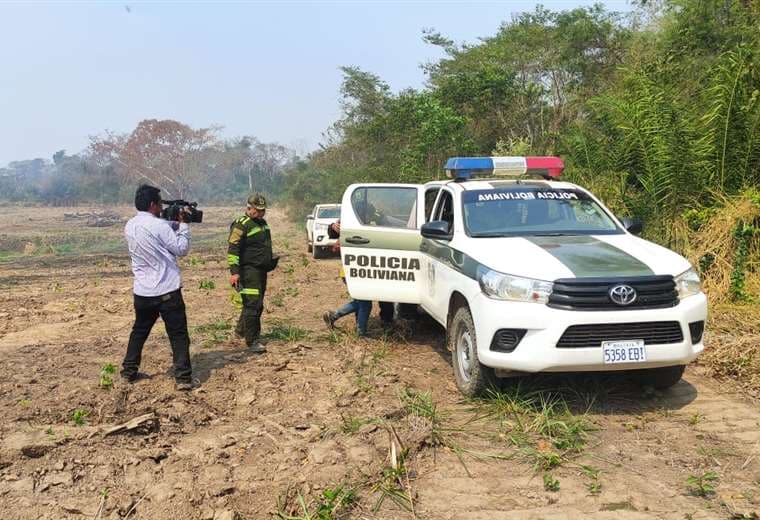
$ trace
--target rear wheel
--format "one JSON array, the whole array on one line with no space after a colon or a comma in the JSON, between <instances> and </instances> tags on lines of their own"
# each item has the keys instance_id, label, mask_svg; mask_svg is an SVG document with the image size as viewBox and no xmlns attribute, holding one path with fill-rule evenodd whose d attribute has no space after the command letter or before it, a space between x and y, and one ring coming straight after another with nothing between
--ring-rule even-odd
<instances>
[{"instance_id":1,"label":"rear wheel","mask_svg":"<svg viewBox=\"0 0 760 520\"><path fill-rule=\"evenodd\" d=\"M452 355L452 364L457 387L464 396L473 397L484 394L488 389L497 387L498 382L493 368L486 366L479 362L478 351L478 346L474 324L468 306L461 306L455 313L449 324L447 333L449 345Z\"/></svg>"},{"instance_id":2,"label":"rear wheel","mask_svg":"<svg viewBox=\"0 0 760 520\"><path fill-rule=\"evenodd\" d=\"M322 258L323 254L323 248L315 245L313 247L313 258L316 259Z\"/></svg>"},{"instance_id":3,"label":"rear wheel","mask_svg":"<svg viewBox=\"0 0 760 520\"><path fill-rule=\"evenodd\" d=\"M631 372L631 376L635 383L641 386L650 386L662 390L672 387L680 381L685 369L684 365L636 370Z\"/></svg>"}]
</instances>

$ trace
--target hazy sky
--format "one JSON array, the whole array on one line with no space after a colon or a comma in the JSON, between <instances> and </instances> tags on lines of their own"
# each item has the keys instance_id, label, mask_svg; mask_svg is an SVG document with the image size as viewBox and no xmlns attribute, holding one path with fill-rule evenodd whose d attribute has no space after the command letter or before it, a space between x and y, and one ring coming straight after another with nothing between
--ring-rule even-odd
<instances>
[{"instance_id":1,"label":"hazy sky","mask_svg":"<svg viewBox=\"0 0 760 520\"><path fill-rule=\"evenodd\" d=\"M316 148L322 133L339 115L338 94L341 79L340 66L353 64L379 75L395 89L423 86L425 78L419 64L441 57L439 50L422 42L422 29L432 27L456 41L471 41L494 34L502 22L518 12L534 10L536 3L522 0L497 2L288 2L142 3L138 2L10 3L0 0L0 167L12 160L51 156L59 148L75 154L88 146L88 136L108 130L128 133L144 118L173 118L195 127L223 125L223 136L253 135L264 141L277 141L304 151ZM566 9L593 2L548 0L541 3L550 9ZM630 11L625 0L604 1L609 10Z\"/></svg>"}]
</instances>

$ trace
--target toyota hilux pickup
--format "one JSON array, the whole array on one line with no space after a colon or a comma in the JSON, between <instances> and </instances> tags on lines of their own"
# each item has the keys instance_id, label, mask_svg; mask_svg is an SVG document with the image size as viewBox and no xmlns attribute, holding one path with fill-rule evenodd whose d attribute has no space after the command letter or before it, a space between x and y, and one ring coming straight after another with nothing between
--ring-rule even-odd
<instances>
[{"instance_id":1,"label":"toyota hilux pickup","mask_svg":"<svg viewBox=\"0 0 760 520\"><path fill-rule=\"evenodd\" d=\"M682 255L638 237L642 225L634 220L616 218L593 194L578 185L558 180L564 166L558 157L462 157L449 159L445 168L450 180L416 184L354 184L345 189L341 209L341 259L352 298L418 305L445 329L457 386L466 397L481 394L503 377L540 372L622 371L643 384L665 389L680 381L685 366L702 352L707 303L698 274Z\"/></svg>"},{"instance_id":2,"label":"toyota hilux pickup","mask_svg":"<svg viewBox=\"0 0 760 520\"><path fill-rule=\"evenodd\" d=\"M307 236L307 250L312 253L315 259L321 258L325 252L335 244L337 240L329 238L327 230L329 225L337 221L340 216L340 204L318 204L314 208L311 214L307 216L306 224Z\"/></svg>"}]
</instances>

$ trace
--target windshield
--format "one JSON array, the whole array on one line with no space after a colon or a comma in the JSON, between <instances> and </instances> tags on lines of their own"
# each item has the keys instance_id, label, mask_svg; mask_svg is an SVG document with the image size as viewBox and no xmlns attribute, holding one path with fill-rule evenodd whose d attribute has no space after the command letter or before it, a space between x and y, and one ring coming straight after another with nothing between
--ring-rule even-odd
<instances>
[{"instance_id":1,"label":"windshield","mask_svg":"<svg viewBox=\"0 0 760 520\"><path fill-rule=\"evenodd\" d=\"M610 234L617 234L622 232L603 209L585 193L577 190L555 189L540 187L515 186L510 188L466 191L463 195L464 217L467 232L474 237L512 236Z\"/></svg>"},{"instance_id":2,"label":"windshield","mask_svg":"<svg viewBox=\"0 0 760 520\"><path fill-rule=\"evenodd\" d=\"M340 207L338 206L336 207L320 208L317 214L317 218L340 218Z\"/></svg>"}]
</instances>

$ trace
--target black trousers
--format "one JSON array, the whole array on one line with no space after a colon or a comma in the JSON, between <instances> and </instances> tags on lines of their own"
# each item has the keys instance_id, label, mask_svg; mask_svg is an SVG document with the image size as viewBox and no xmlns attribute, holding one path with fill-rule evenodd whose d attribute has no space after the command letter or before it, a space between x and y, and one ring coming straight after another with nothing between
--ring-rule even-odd
<instances>
[{"instance_id":1,"label":"black trousers","mask_svg":"<svg viewBox=\"0 0 760 520\"><path fill-rule=\"evenodd\" d=\"M267 275L266 271L253 269L249 269L242 270L241 277L241 297L243 305L239 319L235 330L237 334L245 338L246 343L249 347L255 343L259 339L261 331L261 316L264 310L263 303L266 290L267 280Z\"/></svg>"},{"instance_id":2,"label":"black trousers","mask_svg":"<svg viewBox=\"0 0 760 520\"><path fill-rule=\"evenodd\" d=\"M172 348L174 376L177 382L190 383L192 373L189 350L189 338L184 301L180 289L158 297L146 297L134 295L135 321L130 336L126 355L123 361L121 375L127 378L136 376L141 362L142 350L152 328L159 316L162 318Z\"/></svg>"}]
</instances>

